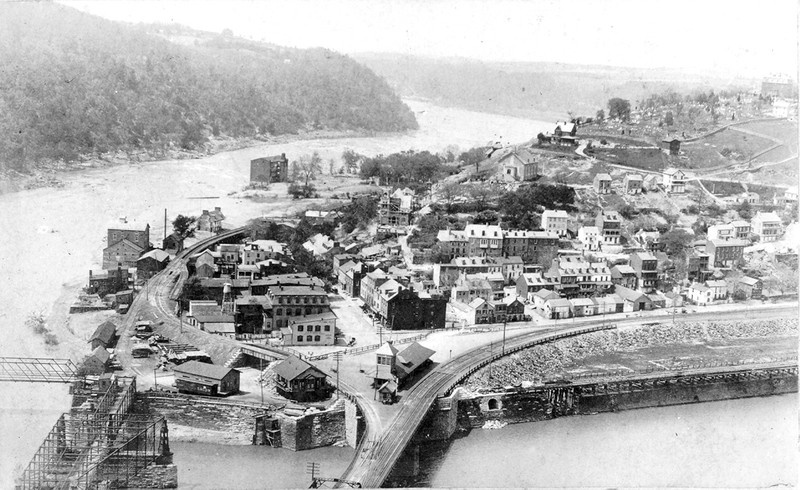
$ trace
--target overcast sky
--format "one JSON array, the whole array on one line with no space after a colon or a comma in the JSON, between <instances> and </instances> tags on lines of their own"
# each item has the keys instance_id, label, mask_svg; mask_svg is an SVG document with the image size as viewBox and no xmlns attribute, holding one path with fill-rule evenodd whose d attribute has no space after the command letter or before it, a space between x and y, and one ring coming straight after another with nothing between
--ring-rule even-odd
<instances>
[{"instance_id":1,"label":"overcast sky","mask_svg":"<svg viewBox=\"0 0 800 490\"><path fill-rule=\"evenodd\" d=\"M302 47L320 46L349 54L361 52L391 52L434 57L453 56L485 60L516 61L543 61L620 66L681 68L756 77L776 73L795 74L797 63L797 2L793 0L560 0L510 1L466 0L376 0L278 1L256 0L156 1L152 0L116 1L63 1L63 3L94 14L122 21L177 23L216 33L227 27L237 35L287 46Z\"/></svg>"}]
</instances>

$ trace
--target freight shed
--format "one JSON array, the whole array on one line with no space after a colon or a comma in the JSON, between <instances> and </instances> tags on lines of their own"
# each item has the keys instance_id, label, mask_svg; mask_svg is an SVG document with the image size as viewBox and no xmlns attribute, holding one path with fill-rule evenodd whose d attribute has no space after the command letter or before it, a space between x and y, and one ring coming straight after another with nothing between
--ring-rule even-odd
<instances>
[{"instance_id":1,"label":"freight shed","mask_svg":"<svg viewBox=\"0 0 800 490\"><path fill-rule=\"evenodd\" d=\"M181 392L208 395L228 395L238 393L240 384L240 373L234 369L195 361L189 361L174 368L175 380L175 386Z\"/></svg>"}]
</instances>

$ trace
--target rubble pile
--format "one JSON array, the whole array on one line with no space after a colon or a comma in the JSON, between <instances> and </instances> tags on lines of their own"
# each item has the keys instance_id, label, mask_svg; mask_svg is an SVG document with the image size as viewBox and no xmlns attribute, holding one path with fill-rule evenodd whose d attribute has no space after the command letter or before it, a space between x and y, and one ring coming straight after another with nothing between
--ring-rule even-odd
<instances>
[{"instance_id":1,"label":"rubble pile","mask_svg":"<svg viewBox=\"0 0 800 490\"><path fill-rule=\"evenodd\" d=\"M798 332L798 319L776 319L765 321L733 322L690 322L674 324L652 325L620 330L602 331L536 346L509 357L500 360L480 370L465 381L464 387L472 391L488 386L512 386L527 382L537 382L559 375L566 367L588 357L614 352L622 352L668 344L686 344L733 339L796 336Z\"/></svg>"}]
</instances>

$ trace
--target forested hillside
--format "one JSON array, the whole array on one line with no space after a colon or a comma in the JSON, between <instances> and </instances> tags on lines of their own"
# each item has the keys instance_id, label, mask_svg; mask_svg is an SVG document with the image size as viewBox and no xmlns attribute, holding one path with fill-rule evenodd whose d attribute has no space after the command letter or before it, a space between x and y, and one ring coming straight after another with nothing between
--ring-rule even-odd
<instances>
[{"instance_id":1,"label":"forested hillside","mask_svg":"<svg viewBox=\"0 0 800 490\"><path fill-rule=\"evenodd\" d=\"M249 137L289 134L312 129L394 131L418 127L413 115L382 79L350 58L324 49L300 50L255 43L233 37L205 33L187 44L172 43L153 26L134 26L102 19L59 4L6 2L0 4L0 146L0 169L27 170L39 162L57 160L69 161L117 150L140 150L156 152L171 148L198 149L212 136Z\"/></svg>"},{"instance_id":2,"label":"forested hillside","mask_svg":"<svg viewBox=\"0 0 800 490\"><path fill-rule=\"evenodd\" d=\"M353 56L385 79L403 96L417 96L430 99L437 103L493 113L538 118L566 118L569 111L576 116L594 116L597 110L605 107L609 97L620 97L635 101L654 93L670 89L685 92L697 90L719 89L753 83L745 80L723 80L666 70L574 65L555 63L537 63L485 62L461 59L435 59L383 53L361 53Z\"/></svg>"}]
</instances>

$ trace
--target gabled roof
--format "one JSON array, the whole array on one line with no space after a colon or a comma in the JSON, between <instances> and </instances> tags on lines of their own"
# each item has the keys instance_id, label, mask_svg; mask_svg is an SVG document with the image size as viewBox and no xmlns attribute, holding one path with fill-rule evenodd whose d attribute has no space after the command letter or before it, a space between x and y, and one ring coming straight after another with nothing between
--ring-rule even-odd
<instances>
[{"instance_id":1,"label":"gabled roof","mask_svg":"<svg viewBox=\"0 0 800 490\"><path fill-rule=\"evenodd\" d=\"M340 265L339 270L339 272L343 272L345 273L355 266L357 262L349 261L344 264Z\"/></svg>"},{"instance_id":2,"label":"gabled roof","mask_svg":"<svg viewBox=\"0 0 800 490\"><path fill-rule=\"evenodd\" d=\"M474 298L468 305L469 307L473 309L477 309L484 305L485 304L489 304L482 298ZM491 306L491 304L488 305Z\"/></svg>"},{"instance_id":3,"label":"gabled roof","mask_svg":"<svg viewBox=\"0 0 800 490\"><path fill-rule=\"evenodd\" d=\"M315 377L327 377L324 373L312 365L304 361L293 355L290 356L275 366L274 371L275 373L288 381L295 379L300 376L309 371Z\"/></svg>"},{"instance_id":4,"label":"gabled roof","mask_svg":"<svg viewBox=\"0 0 800 490\"><path fill-rule=\"evenodd\" d=\"M540 290L534 293L534 296L538 297L544 300L555 299L561 298L559 294L553 291L545 289L540 289Z\"/></svg>"},{"instance_id":5,"label":"gabled roof","mask_svg":"<svg viewBox=\"0 0 800 490\"><path fill-rule=\"evenodd\" d=\"M754 286L761 280L747 276L745 276L741 278L740 277L739 282L747 285Z\"/></svg>"},{"instance_id":6,"label":"gabled roof","mask_svg":"<svg viewBox=\"0 0 800 490\"><path fill-rule=\"evenodd\" d=\"M548 305L552 308L559 307L570 307L571 305L570 301L566 299L560 298L551 298L545 301L546 305Z\"/></svg>"},{"instance_id":7,"label":"gabled roof","mask_svg":"<svg viewBox=\"0 0 800 490\"><path fill-rule=\"evenodd\" d=\"M91 356L97 359L105 364L109 361L110 355L108 351L102 346L98 346L97 348L93 350Z\"/></svg>"},{"instance_id":8,"label":"gabled roof","mask_svg":"<svg viewBox=\"0 0 800 490\"><path fill-rule=\"evenodd\" d=\"M229 323L233 326L234 320L234 316L231 314L226 314L219 313L215 314L195 314L193 317L200 323Z\"/></svg>"},{"instance_id":9,"label":"gabled roof","mask_svg":"<svg viewBox=\"0 0 800 490\"><path fill-rule=\"evenodd\" d=\"M706 286L713 288L727 287L727 282L723 280L710 280L706 281Z\"/></svg>"},{"instance_id":10,"label":"gabled roof","mask_svg":"<svg viewBox=\"0 0 800 490\"><path fill-rule=\"evenodd\" d=\"M393 356L399 351L393 344L392 342L386 342L376 351L376 355Z\"/></svg>"},{"instance_id":11,"label":"gabled roof","mask_svg":"<svg viewBox=\"0 0 800 490\"><path fill-rule=\"evenodd\" d=\"M236 370L222 366L205 363L197 361L190 361L174 367L173 371L175 372L188 374L220 380L226 376L232 371Z\"/></svg>"},{"instance_id":12,"label":"gabled roof","mask_svg":"<svg viewBox=\"0 0 800 490\"><path fill-rule=\"evenodd\" d=\"M414 342L402 351L397 354L397 358L396 367L400 370L407 374L413 371L432 356L435 352L434 350L427 348L416 342Z\"/></svg>"},{"instance_id":13,"label":"gabled roof","mask_svg":"<svg viewBox=\"0 0 800 490\"><path fill-rule=\"evenodd\" d=\"M138 253L141 253L144 249L137 244L125 238L117 241L107 246L106 249L117 246L121 244L133 249Z\"/></svg>"},{"instance_id":14,"label":"gabled roof","mask_svg":"<svg viewBox=\"0 0 800 490\"><path fill-rule=\"evenodd\" d=\"M595 180L606 180L611 181L612 179L610 175L606 173L600 173L595 175Z\"/></svg>"},{"instance_id":15,"label":"gabled roof","mask_svg":"<svg viewBox=\"0 0 800 490\"><path fill-rule=\"evenodd\" d=\"M570 300L572 306L592 306L596 303L590 298L575 298Z\"/></svg>"},{"instance_id":16,"label":"gabled roof","mask_svg":"<svg viewBox=\"0 0 800 490\"><path fill-rule=\"evenodd\" d=\"M140 256L136 261L140 261L147 258L151 258L159 262L163 262L168 261L170 257L168 253L162 250L158 249L154 249Z\"/></svg>"},{"instance_id":17,"label":"gabled roof","mask_svg":"<svg viewBox=\"0 0 800 490\"><path fill-rule=\"evenodd\" d=\"M395 393L397 390L397 383L393 380L389 380L385 382L378 388L378 392L384 393L388 392L389 393Z\"/></svg>"},{"instance_id":18,"label":"gabled roof","mask_svg":"<svg viewBox=\"0 0 800 490\"><path fill-rule=\"evenodd\" d=\"M629 181L636 180L641 181L643 180L641 174L629 173L625 175L625 179L627 179Z\"/></svg>"},{"instance_id":19,"label":"gabled roof","mask_svg":"<svg viewBox=\"0 0 800 490\"><path fill-rule=\"evenodd\" d=\"M647 297L643 293L621 286L617 285L615 288L615 293L624 300L631 301L636 301L643 297Z\"/></svg>"},{"instance_id":20,"label":"gabled roof","mask_svg":"<svg viewBox=\"0 0 800 490\"><path fill-rule=\"evenodd\" d=\"M107 345L116 334L116 325L109 321L106 321L97 327L97 328L91 337L90 336L89 343L93 340L99 340Z\"/></svg>"}]
</instances>

